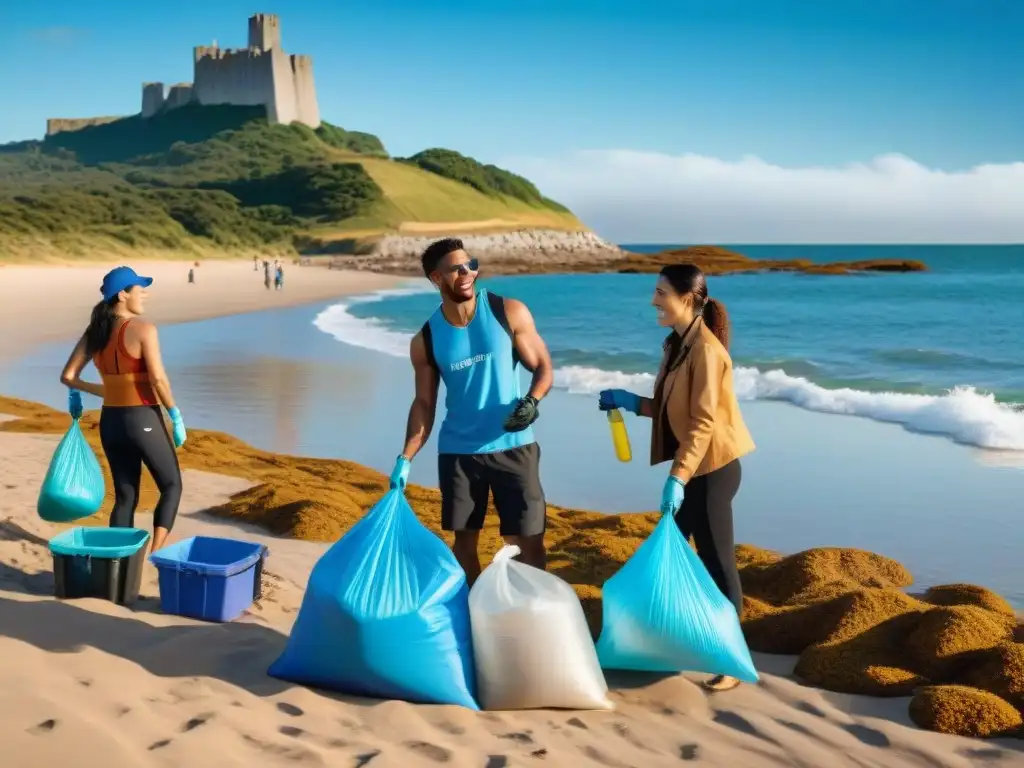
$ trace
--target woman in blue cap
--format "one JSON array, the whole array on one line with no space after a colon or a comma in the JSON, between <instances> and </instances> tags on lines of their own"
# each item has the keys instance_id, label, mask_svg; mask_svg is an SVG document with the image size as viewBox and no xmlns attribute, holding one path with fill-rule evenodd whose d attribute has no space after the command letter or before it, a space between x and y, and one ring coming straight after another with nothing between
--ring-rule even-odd
<instances>
[{"instance_id":1,"label":"woman in blue cap","mask_svg":"<svg viewBox=\"0 0 1024 768\"><path fill-rule=\"evenodd\" d=\"M102 446L111 469L115 492L115 504L109 521L112 527L134 527L134 515L139 499L142 464L146 465L158 488L160 497L154 511L154 530L151 549L156 550L164 545L174 522L182 491L181 475L175 449L185 443L186 433L181 413L175 405L160 353L157 330L153 324L141 318L148 289L153 278L140 276L130 267L120 266L107 273L100 288L102 299L92 310L90 323L68 359L60 380L71 389L69 401L72 415L77 418L82 412L81 390L104 399L99 423ZM91 359L102 377L102 385L83 381L79 375ZM173 427L173 446L164 424L159 404L166 406Z\"/></svg>"}]
</instances>

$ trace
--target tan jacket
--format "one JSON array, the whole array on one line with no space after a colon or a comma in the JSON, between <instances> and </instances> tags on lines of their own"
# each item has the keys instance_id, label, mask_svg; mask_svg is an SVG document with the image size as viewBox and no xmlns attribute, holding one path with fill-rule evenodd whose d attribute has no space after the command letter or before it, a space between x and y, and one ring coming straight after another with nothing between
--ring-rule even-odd
<instances>
[{"instance_id":1,"label":"tan jacket","mask_svg":"<svg viewBox=\"0 0 1024 768\"><path fill-rule=\"evenodd\" d=\"M754 442L743 420L734 391L732 361L728 352L703 322L699 320L696 330L690 332L692 346L686 358L675 370L667 372L669 349L665 352L655 386L656 396L663 378L665 382L661 399L652 401L652 428L651 465L674 459L679 463L679 473L685 481L721 468L755 449ZM680 446L674 455L665 454L664 428L666 414L668 424Z\"/></svg>"}]
</instances>

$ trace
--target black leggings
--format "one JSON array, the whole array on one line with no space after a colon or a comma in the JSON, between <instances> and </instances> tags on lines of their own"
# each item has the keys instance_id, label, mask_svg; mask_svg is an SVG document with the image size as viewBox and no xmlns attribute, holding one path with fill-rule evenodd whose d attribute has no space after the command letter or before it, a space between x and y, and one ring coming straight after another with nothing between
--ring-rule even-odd
<instances>
[{"instance_id":1,"label":"black leggings","mask_svg":"<svg viewBox=\"0 0 1024 768\"><path fill-rule=\"evenodd\" d=\"M160 498L154 510L154 528L172 528L177 513L182 491L181 475L176 453L158 406L134 406L116 407L104 406L101 412L99 427L102 446L110 466L115 490L115 503L110 519L110 527L134 527L134 514L139 501L142 464L146 465L160 493Z\"/></svg>"},{"instance_id":2,"label":"black leggings","mask_svg":"<svg viewBox=\"0 0 1024 768\"><path fill-rule=\"evenodd\" d=\"M742 590L735 558L732 502L740 486L742 473L738 459L712 472L692 478L685 488L684 502L674 518L684 537L693 536L698 555L721 592L734 604L738 615L742 618Z\"/></svg>"}]
</instances>

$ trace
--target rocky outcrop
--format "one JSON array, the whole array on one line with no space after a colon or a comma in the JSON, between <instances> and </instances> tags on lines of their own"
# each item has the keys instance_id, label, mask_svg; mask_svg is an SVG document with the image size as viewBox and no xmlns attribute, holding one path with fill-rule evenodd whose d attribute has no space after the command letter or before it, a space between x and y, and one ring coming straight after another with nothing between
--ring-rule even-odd
<instances>
[{"instance_id":1,"label":"rocky outcrop","mask_svg":"<svg viewBox=\"0 0 1024 768\"><path fill-rule=\"evenodd\" d=\"M816 263L806 260L757 260L717 246L694 246L648 254L628 252L588 231L523 230L494 234L469 234L461 237L467 252L480 258L488 274L585 273L656 273L667 264L694 263L709 275L765 271L796 272L821 275L839 275L873 271L888 272L914 272L928 269L922 262L888 259L853 262ZM330 266L405 275L421 274L420 256L429 243L441 237L387 235L372 241L346 241L343 245L348 254L333 256ZM312 244L304 251L307 255L332 253L322 243Z\"/></svg>"},{"instance_id":2,"label":"rocky outcrop","mask_svg":"<svg viewBox=\"0 0 1024 768\"><path fill-rule=\"evenodd\" d=\"M532 229L525 229L500 233L455 235L461 239L467 252L485 262L487 271L491 273L512 274L545 271L556 271L566 265L604 264L624 257L625 252L591 232ZM420 273L420 255L430 243L438 239L441 235L429 237L420 236L386 235L375 243L369 253L338 258L346 266L398 273Z\"/></svg>"}]
</instances>

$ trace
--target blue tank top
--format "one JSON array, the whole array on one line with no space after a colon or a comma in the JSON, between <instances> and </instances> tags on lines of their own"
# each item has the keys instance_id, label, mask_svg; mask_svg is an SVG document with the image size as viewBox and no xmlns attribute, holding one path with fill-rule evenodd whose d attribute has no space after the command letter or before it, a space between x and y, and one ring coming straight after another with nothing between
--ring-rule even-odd
<instances>
[{"instance_id":1,"label":"blue tank top","mask_svg":"<svg viewBox=\"0 0 1024 768\"><path fill-rule=\"evenodd\" d=\"M438 452L444 454L473 454L498 452L533 443L535 439L532 427L519 432L505 432L503 423L522 396L518 365L511 336L492 312L486 289L477 292L475 315L466 327L454 327L444 316L440 305L428 321L433 357L446 390L446 413L438 435Z\"/></svg>"}]
</instances>

